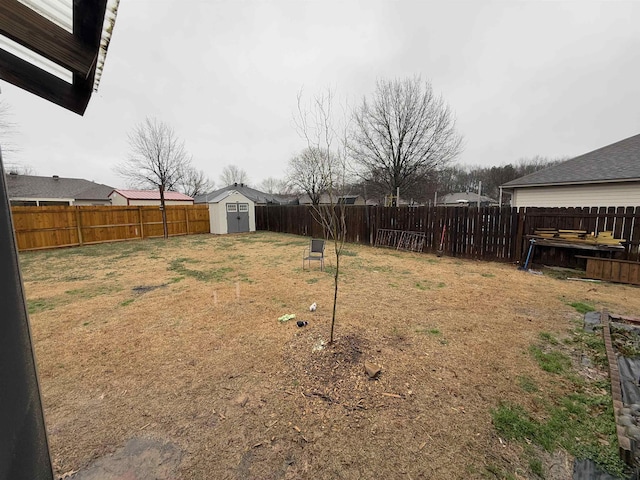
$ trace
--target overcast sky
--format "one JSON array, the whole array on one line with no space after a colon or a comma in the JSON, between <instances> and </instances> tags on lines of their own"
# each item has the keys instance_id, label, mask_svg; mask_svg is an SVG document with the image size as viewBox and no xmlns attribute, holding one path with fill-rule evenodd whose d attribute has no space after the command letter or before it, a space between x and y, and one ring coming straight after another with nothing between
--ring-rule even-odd
<instances>
[{"instance_id":1,"label":"overcast sky","mask_svg":"<svg viewBox=\"0 0 640 480\"><path fill-rule=\"evenodd\" d=\"M628 2L523 2L385 1L217 0L122 0L98 92L94 94L83 118L0 81L3 99L18 130L12 141L20 148L8 160L31 166L37 174L84 178L117 187L127 186L112 168L128 155L127 134L148 115L170 123L193 156L194 163L220 185L219 175L226 164L244 168L254 186L267 177L283 177L288 160L306 145L297 134L292 121L299 89L311 95L329 87L353 105L374 91L376 79L419 75L430 81L456 114L458 130L464 137L465 149L456 162L463 164L500 165L536 155L551 157L575 156L640 133L640 1Z\"/></svg>"}]
</instances>

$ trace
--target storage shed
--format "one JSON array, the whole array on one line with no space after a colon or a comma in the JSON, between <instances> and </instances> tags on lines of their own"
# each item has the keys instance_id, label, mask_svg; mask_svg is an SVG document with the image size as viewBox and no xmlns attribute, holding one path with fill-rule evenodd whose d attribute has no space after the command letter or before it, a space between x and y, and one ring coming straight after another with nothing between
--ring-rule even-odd
<instances>
[{"instance_id":1,"label":"storage shed","mask_svg":"<svg viewBox=\"0 0 640 480\"><path fill-rule=\"evenodd\" d=\"M247 232L255 232L255 203L249 198L235 190L229 190L222 193L208 200L210 219L210 231L214 234L221 234Z\"/></svg>"}]
</instances>

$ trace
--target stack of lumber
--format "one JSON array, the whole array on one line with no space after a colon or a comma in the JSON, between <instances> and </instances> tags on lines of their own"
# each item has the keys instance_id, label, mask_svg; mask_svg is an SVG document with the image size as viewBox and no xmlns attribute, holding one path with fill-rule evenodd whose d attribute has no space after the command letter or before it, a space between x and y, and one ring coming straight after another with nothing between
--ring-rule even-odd
<instances>
[{"instance_id":1,"label":"stack of lumber","mask_svg":"<svg viewBox=\"0 0 640 480\"><path fill-rule=\"evenodd\" d=\"M582 230L556 229L547 228L539 228L534 231L534 235L544 238L563 240L570 242L594 244L599 245L618 245L627 241L621 238L614 238L613 231L605 231L597 233L593 232L592 233Z\"/></svg>"}]
</instances>

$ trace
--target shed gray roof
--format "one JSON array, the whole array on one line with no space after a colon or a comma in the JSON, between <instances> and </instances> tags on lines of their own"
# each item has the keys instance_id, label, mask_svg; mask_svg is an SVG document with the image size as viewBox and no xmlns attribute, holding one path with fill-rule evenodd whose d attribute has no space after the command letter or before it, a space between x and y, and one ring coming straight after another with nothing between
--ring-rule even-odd
<instances>
[{"instance_id":1,"label":"shed gray roof","mask_svg":"<svg viewBox=\"0 0 640 480\"><path fill-rule=\"evenodd\" d=\"M9 198L39 198L62 199L89 200L96 200L109 201L109 195L114 189L109 186L82 179L57 177L49 177L25 175L6 174L6 181Z\"/></svg>"},{"instance_id":2,"label":"shed gray roof","mask_svg":"<svg viewBox=\"0 0 640 480\"><path fill-rule=\"evenodd\" d=\"M233 184L223 188L219 189L207 194L198 195L194 197L194 203L209 203L217 197L227 191L236 191L245 196L257 204L286 204L290 202L282 197L257 190L241 183L239 184Z\"/></svg>"},{"instance_id":3,"label":"shed gray roof","mask_svg":"<svg viewBox=\"0 0 640 480\"><path fill-rule=\"evenodd\" d=\"M640 134L639 134L571 159L559 164L508 182L501 186L509 188L548 185L577 184L588 183L604 183L640 180Z\"/></svg>"},{"instance_id":4,"label":"shed gray roof","mask_svg":"<svg viewBox=\"0 0 640 480\"><path fill-rule=\"evenodd\" d=\"M207 203L218 203L234 193L240 193L235 190L225 190L214 196L210 194L209 194Z\"/></svg>"}]
</instances>

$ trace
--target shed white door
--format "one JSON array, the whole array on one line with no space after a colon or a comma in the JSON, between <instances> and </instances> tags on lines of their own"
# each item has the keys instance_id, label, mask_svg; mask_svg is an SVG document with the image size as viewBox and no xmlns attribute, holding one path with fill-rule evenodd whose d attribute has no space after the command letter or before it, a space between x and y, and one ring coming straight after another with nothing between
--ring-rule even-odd
<instances>
[{"instance_id":1,"label":"shed white door","mask_svg":"<svg viewBox=\"0 0 640 480\"><path fill-rule=\"evenodd\" d=\"M227 229L228 233L249 232L249 204L237 202L235 203L226 203L227 221Z\"/></svg>"}]
</instances>

